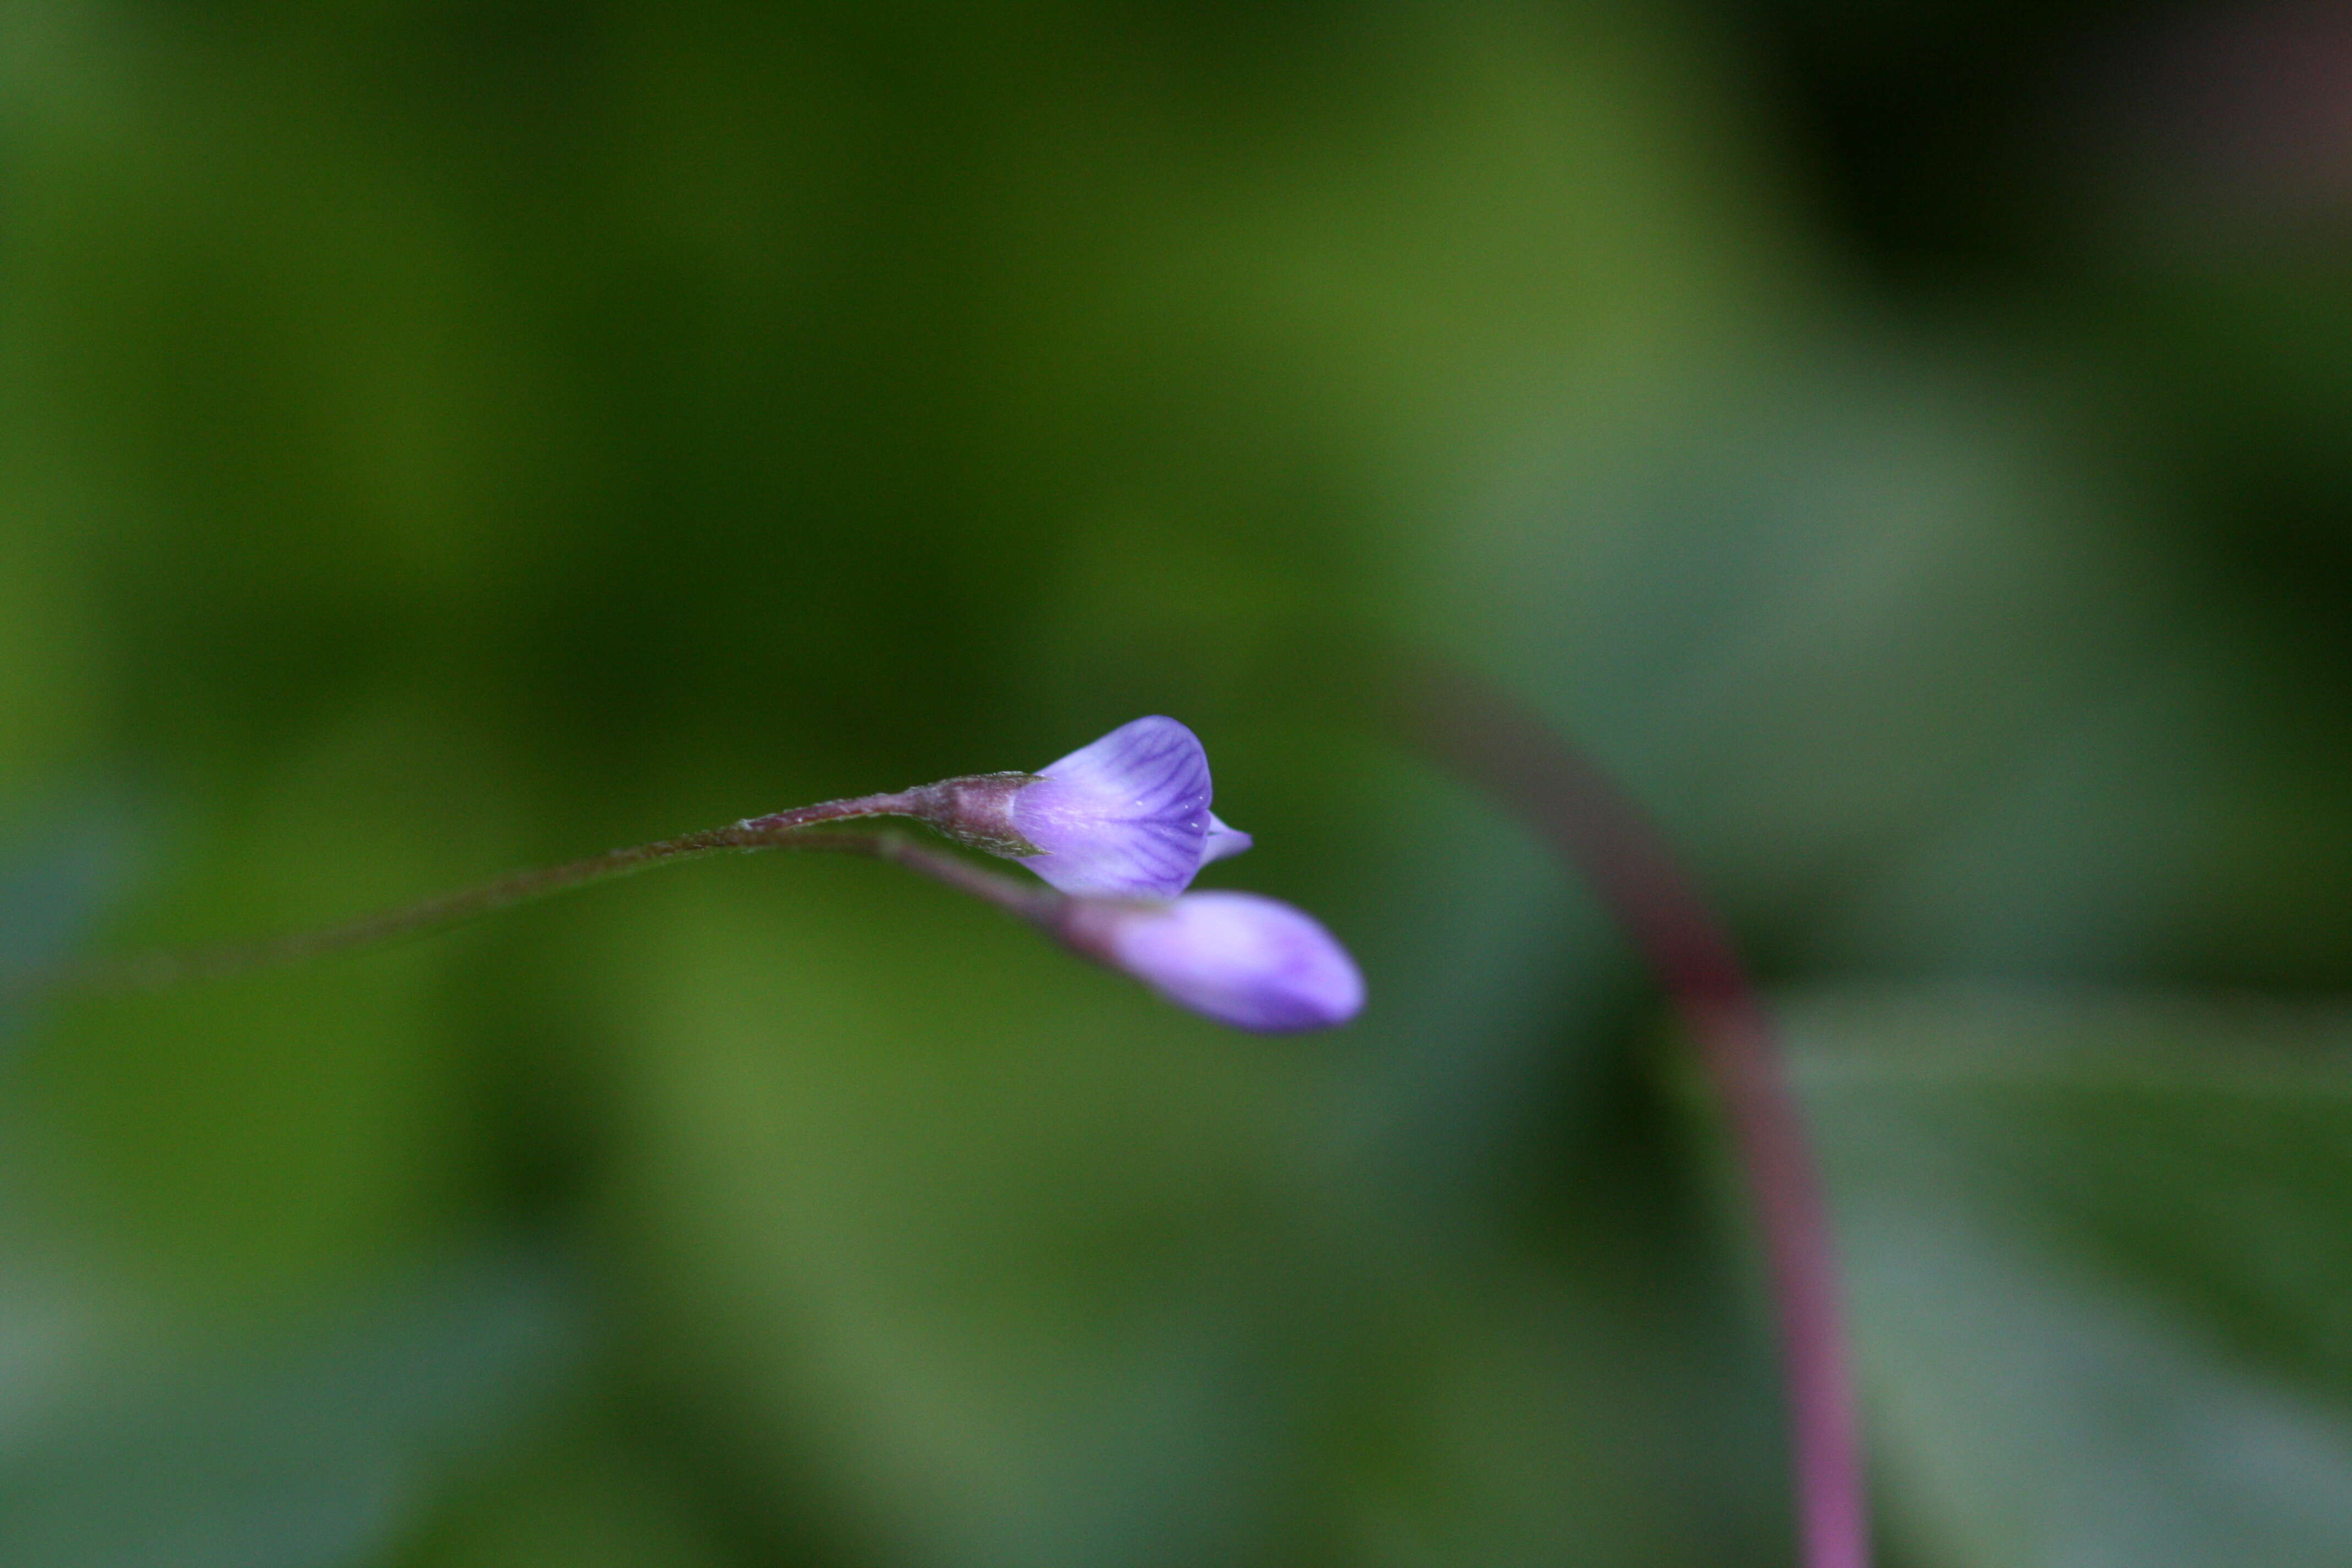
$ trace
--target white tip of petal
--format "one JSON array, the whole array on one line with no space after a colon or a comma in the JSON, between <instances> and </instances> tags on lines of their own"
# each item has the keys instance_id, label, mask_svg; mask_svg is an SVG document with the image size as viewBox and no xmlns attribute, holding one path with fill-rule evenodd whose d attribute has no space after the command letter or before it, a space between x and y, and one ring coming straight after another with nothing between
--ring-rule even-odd
<instances>
[{"instance_id":1,"label":"white tip of petal","mask_svg":"<svg viewBox=\"0 0 2352 1568\"><path fill-rule=\"evenodd\" d=\"M1254 840L1251 835L1233 828L1211 813L1202 859L1204 864L1242 853L1252 847Z\"/></svg>"}]
</instances>

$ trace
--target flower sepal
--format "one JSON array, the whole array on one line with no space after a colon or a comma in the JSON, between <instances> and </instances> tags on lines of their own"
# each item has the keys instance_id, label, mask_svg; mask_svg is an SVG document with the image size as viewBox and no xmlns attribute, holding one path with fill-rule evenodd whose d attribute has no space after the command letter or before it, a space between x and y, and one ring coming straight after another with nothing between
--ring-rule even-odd
<instances>
[{"instance_id":1,"label":"flower sepal","mask_svg":"<svg viewBox=\"0 0 2352 1568\"><path fill-rule=\"evenodd\" d=\"M1014 825L1012 810L1013 800L1023 790L1039 783L1039 775L1016 771L955 777L903 793L903 814L915 817L954 842L1005 858L1025 858L1044 854L1045 850L1024 836Z\"/></svg>"}]
</instances>

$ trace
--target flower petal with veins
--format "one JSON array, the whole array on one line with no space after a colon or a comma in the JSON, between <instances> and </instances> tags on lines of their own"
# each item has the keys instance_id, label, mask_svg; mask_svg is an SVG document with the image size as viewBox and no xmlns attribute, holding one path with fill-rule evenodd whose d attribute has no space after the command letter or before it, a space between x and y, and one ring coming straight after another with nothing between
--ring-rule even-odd
<instances>
[{"instance_id":1,"label":"flower petal with veins","mask_svg":"<svg viewBox=\"0 0 2352 1568\"><path fill-rule=\"evenodd\" d=\"M1063 892L1087 897L1169 899L1184 890L1211 853L1213 835L1222 843L1243 842L1213 850L1217 856L1247 847L1247 838L1217 822L1209 810L1213 792L1205 752L1192 731L1171 718L1154 716L1133 721L1049 765L1010 800L1012 826L1043 853L1024 858L1028 868Z\"/></svg>"}]
</instances>

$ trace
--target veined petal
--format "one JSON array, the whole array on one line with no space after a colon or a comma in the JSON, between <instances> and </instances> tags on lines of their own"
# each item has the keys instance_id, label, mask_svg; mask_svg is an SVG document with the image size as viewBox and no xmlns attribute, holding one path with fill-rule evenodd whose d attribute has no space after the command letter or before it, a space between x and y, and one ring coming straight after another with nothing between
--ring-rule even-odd
<instances>
[{"instance_id":1,"label":"veined petal","mask_svg":"<svg viewBox=\"0 0 2352 1568\"><path fill-rule=\"evenodd\" d=\"M1150 716L1133 721L1037 772L1041 777L1058 780L1096 805L1105 815L1119 819L1199 817L1204 826L1213 789L1204 748L1190 728L1171 717Z\"/></svg>"},{"instance_id":2,"label":"veined petal","mask_svg":"<svg viewBox=\"0 0 2352 1568\"><path fill-rule=\"evenodd\" d=\"M1009 816L1016 831L1043 852L1024 861L1045 880L1066 892L1088 897L1169 899L1184 890L1202 862L1210 837L1212 785L1204 749L1188 727L1171 718L1153 716L1134 721L1041 770L1036 782L1021 789L1010 802Z\"/></svg>"}]
</instances>

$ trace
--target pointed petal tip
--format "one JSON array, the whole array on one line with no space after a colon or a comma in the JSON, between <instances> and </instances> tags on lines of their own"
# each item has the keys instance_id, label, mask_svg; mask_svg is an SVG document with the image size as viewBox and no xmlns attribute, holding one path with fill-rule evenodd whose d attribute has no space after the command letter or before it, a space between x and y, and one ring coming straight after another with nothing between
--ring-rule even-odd
<instances>
[{"instance_id":1,"label":"pointed petal tip","mask_svg":"<svg viewBox=\"0 0 2352 1568\"><path fill-rule=\"evenodd\" d=\"M1244 852L1253 847L1255 838L1249 834L1231 827L1212 813L1209 817L1202 860L1205 864Z\"/></svg>"}]
</instances>

